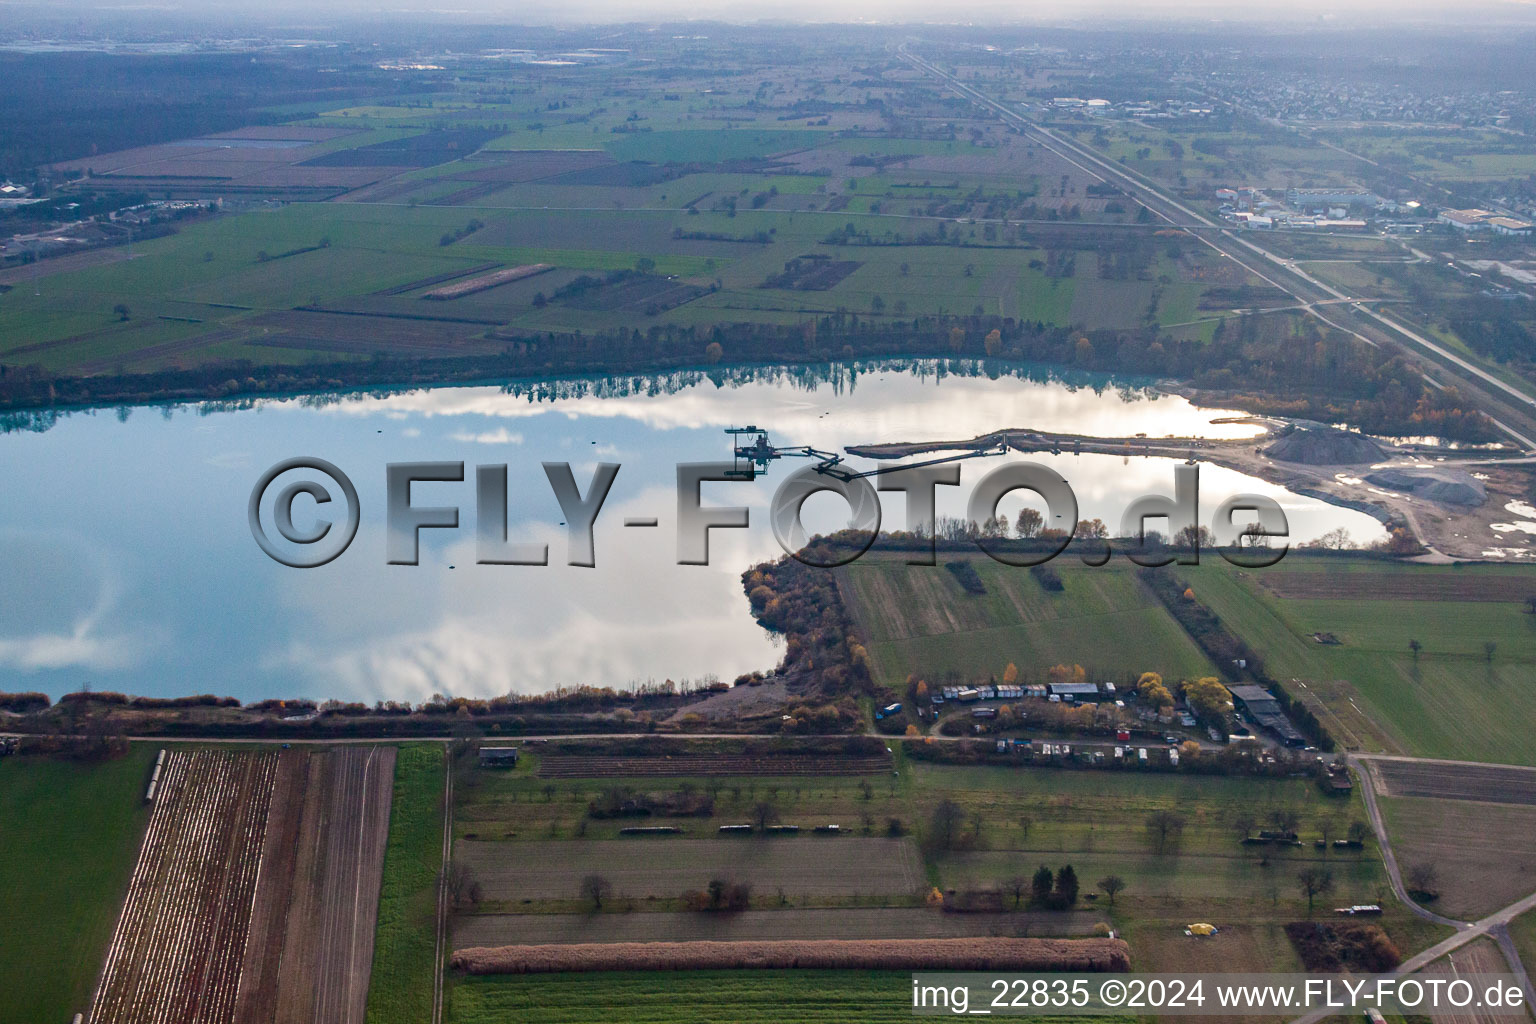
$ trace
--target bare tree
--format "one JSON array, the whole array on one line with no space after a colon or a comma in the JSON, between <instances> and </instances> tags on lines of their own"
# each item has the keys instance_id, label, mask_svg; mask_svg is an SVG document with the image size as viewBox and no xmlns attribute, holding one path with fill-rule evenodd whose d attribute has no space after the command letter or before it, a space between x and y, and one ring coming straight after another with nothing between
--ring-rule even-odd
<instances>
[{"instance_id":1,"label":"bare tree","mask_svg":"<svg viewBox=\"0 0 1536 1024\"><path fill-rule=\"evenodd\" d=\"M1233 814L1231 820L1232 828L1240 839L1247 839L1251 834L1256 824L1256 819L1252 813L1241 810Z\"/></svg>"},{"instance_id":2,"label":"bare tree","mask_svg":"<svg viewBox=\"0 0 1536 1024\"><path fill-rule=\"evenodd\" d=\"M1003 884L1004 891L1013 896L1015 910L1019 909L1024 894L1030 890L1030 878L1020 875L1010 876Z\"/></svg>"},{"instance_id":3,"label":"bare tree","mask_svg":"<svg viewBox=\"0 0 1536 1024\"><path fill-rule=\"evenodd\" d=\"M1370 828L1364 821L1356 820L1350 823L1347 832L1347 838L1353 843L1363 843L1371 834Z\"/></svg>"},{"instance_id":4,"label":"bare tree","mask_svg":"<svg viewBox=\"0 0 1536 1024\"><path fill-rule=\"evenodd\" d=\"M447 887L451 905L456 912L461 912L469 909L480 902L483 896L483 889L470 867L462 861L455 860L450 863L447 880Z\"/></svg>"},{"instance_id":5,"label":"bare tree","mask_svg":"<svg viewBox=\"0 0 1536 1024\"><path fill-rule=\"evenodd\" d=\"M1332 891L1334 883L1333 875L1330 871L1316 867L1309 867L1298 873L1297 880L1302 892L1307 897L1309 914L1312 910L1317 896L1326 894Z\"/></svg>"},{"instance_id":6,"label":"bare tree","mask_svg":"<svg viewBox=\"0 0 1536 1024\"><path fill-rule=\"evenodd\" d=\"M779 815L776 807L771 801L760 801L754 805L751 811L751 822L758 831L764 831L768 826L779 822Z\"/></svg>"},{"instance_id":7,"label":"bare tree","mask_svg":"<svg viewBox=\"0 0 1536 1024\"><path fill-rule=\"evenodd\" d=\"M1148 816L1146 823L1146 830L1153 849L1157 854L1164 854L1171 846L1176 845L1181 836L1185 823L1184 817L1173 810L1159 810Z\"/></svg>"},{"instance_id":8,"label":"bare tree","mask_svg":"<svg viewBox=\"0 0 1536 1024\"><path fill-rule=\"evenodd\" d=\"M611 881L601 874L593 873L583 877L581 884L581 896L585 901L590 902L594 911L601 910L604 899L611 896L613 887Z\"/></svg>"},{"instance_id":9,"label":"bare tree","mask_svg":"<svg viewBox=\"0 0 1536 1024\"><path fill-rule=\"evenodd\" d=\"M931 820L929 839L934 848L941 850L953 849L960 837L960 831L964 816L964 812L960 805L952 800L944 799L934 809Z\"/></svg>"},{"instance_id":10,"label":"bare tree","mask_svg":"<svg viewBox=\"0 0 1536 1024\"><path fill-rule=\"evenodd\" d=\"M1109 875L1100 879L1097 884L1100 890L1104 892L1109 899L1110 904L1114 906L1116 895L1125 889L1125 882L1120 876Z\"/></svg>"}]
</instances>

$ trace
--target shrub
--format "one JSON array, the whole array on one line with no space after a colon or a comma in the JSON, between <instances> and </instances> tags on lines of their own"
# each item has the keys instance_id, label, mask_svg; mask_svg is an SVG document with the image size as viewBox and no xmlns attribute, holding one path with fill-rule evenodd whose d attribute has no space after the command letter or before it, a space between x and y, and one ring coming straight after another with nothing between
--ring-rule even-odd
<instances>
[{"instance_id":1,"label":"shrub","mask_svg":"<svg viewBox=\"0 0 1536 1024\"><path fill-rule=\"evenodd\" d=\"M986 588L978 573L970 561L958 560L945 563L945 567L955 578L967 593L975 595L983 595L987 593Z\"/></svg>"},{"instance_id":2,"label":"shrub","mask_svg":"<svg viewBox=\"0 0 1536 1024\"><path fill-rule=\"evenodd\" d=\"M48 709L51 703L48 695L38 692L21 692L17 693L0 693L0 710L8 711L19 714L27 714Z\"/></svg>"}]
</instances>

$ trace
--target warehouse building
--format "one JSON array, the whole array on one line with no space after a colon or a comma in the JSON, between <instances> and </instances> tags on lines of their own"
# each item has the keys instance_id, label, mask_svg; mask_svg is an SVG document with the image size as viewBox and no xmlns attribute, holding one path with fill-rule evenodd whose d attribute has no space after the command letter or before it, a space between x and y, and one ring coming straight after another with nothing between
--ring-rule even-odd
<instances>
[{"instance_id":1,"label":"warehouse building","mask_svg":"<svg viewBox=\"0 0 1536 1024\"><path fill-rule=\"evenodd\" d=\"M1286 717L1277 699L1265 688L1255 685L1234 685L1229 687L1237 709L1257 725L1278 737L1286 746L1300 747L1305 745L1305 738Z\"/></svg>"}]
</instances>

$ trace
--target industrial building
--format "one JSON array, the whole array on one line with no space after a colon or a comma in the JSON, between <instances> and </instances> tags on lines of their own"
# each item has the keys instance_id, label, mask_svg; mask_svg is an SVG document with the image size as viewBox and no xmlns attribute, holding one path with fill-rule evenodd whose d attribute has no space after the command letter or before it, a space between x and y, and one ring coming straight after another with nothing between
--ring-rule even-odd
<instances>
[{"instance_id":1,"label":"industrial building","mask_svg":"<svg viewBox=\"0 0 1536 1024\"><path fill-rule=\"evenodd\" d=\"M1533 226L1531 222L1509 217L1497 216L1488 218L1486 223L1494 233L1505 235L1529 235L1532 231Z\"/></svg>"},{"instance_id":2,"label":"industrial building","mask_svg":"<svg viewBox=\"0 0 1536 1024\"><path fill-rule=\"evenodd\" d=\"M1458 230L1465 231L1484 230L1487 226L1487 221L1495 215L1491 211L1473 208L1464 210L1442 210L1438 215L1438 220Z\"/></svg>"},{"instance_id":3,"label":"industrial building","mask_svg":"<svg viewBox=\"0 0 1536 1024\"><path fill-rule=\"evenodd\" d=\"M1504 216L1491 211L1475 208L1463 210L1442 210L1438 216L1438 220L1458 230L1467 232L1487 230L1504 235L1525 235L1531 233L1533 226L1531 222L1512 217Z\"/></svg>"},{"instance_id":4,"label":"industrial building","mask_svg":"<svg viewBox=\"0 0 1536 1024\"><path fill-rule=\"evenodd\" d=\"M1308 209L1327 207L1335 207L1366 206L1374 208L1382 203L1382 198L1368 191L1320 188L1292 188L1287 190L1287 202L1291 207Z\"/></svg>"}]
</instances>

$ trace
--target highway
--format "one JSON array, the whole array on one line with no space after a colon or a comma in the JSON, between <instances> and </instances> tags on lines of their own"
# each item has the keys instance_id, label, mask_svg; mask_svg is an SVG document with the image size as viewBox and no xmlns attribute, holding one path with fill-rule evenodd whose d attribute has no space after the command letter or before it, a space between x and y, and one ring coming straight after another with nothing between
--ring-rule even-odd
<instances>
[{"instance_id":1,"label":"highway","mask_svg":"<svg viewBox=\"0 0 1536 1024\"><path fill-rule=\"evenodd\" d=\"M1536 451L1536 397L1507 383L1442 345L1382 315L1324 283L1288 261L1225 228L1168 194L1135 172L1102 157L1089 148L1045 128L912 53L903 45L897 51L903 58L965 98L997 115L1003 122L1069 164L1101 182L1118 186L1165 223L1178 227L1266 283L1285 292L1323 324L1373 345L1392 345L1434 372L1436 377L1424 376L1438 387L1446 383L1456 387L1495 423L1496 427L1527 451ZM1318 305L1331 300L1336 304L1325 314Z\"/></svg>"}]
</instances>

